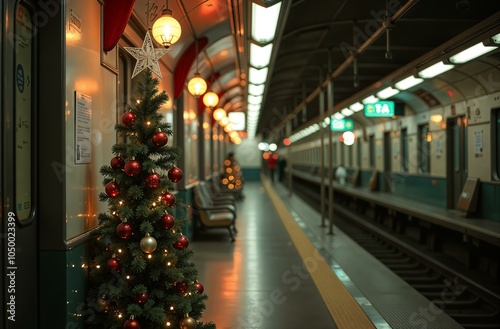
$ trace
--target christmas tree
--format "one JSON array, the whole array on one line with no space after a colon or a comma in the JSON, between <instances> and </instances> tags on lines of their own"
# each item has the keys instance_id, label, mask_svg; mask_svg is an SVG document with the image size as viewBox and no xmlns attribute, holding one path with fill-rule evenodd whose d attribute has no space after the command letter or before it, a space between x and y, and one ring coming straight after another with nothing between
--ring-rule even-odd
<instances>
[{"instance_id":1,"label":"christmas tree","mask_svg":"<svg viewBox=\"0 0 500 329\"><path fill-rule=\"evenodd\" d=\"M167 145L169 135L173 134L171 124L163 121L163 115L158 111L161 105L168 100L167 94L158 90L159 82L148 68L138 88L138 97L127 108L115 130L126 139L126 143L116 143L112 149L114 156L108 165L102 166L100 171L104 178L105 192L100 192L100 201L108 203L109 213L100 213L99 218L100 225L96 230L93 256L90 267L89 307L96 311L86 320L91 328L141 329L174 328L188 329L215 328L215 324L198 322L205 307L206 296L203 285L197 280L197 271L190 259L192 255L188 240L181 231L187 220L174 218L174 208L182 205L172 192L174 185L182 179L182 171L174 165L181 153L180 148Z\"/></svg>"},{"instance_id":2,"label":"christmas tree","mask_svg":"<svg viewBox=\"0 0 500 329\"><path fill-rule=\"evenodd\" d=\"M241 169L235 155L231 152L228 156L224 161L224 170L221 176L221 183L230 191L235 193L238 198L242 198L243 179Z\"/></svg>"}]
</instances>

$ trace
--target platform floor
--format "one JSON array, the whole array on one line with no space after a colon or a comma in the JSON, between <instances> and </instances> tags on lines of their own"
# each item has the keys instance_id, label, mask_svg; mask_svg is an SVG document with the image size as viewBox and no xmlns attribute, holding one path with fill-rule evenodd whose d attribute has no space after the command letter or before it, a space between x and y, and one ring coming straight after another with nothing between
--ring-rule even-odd
<instances>
[{"instance_id":1,"label":"platform floor","mask_svg":"<svg viewBox=\"0 0 500 329\"><path fill-rule=\"evenodd\" d=\"M189 245L195 250L193 261L200 272L199 277L208 296L203 321L213 321L219 329L258 329L397 328L462 328L444 313L439 312L424 298L335 227L333 235L328 235L326 229L320 226L320 215L297 198L288 196L287 190L280 183L270 184L264 177L262 182L247 182L244 189L245 199L238 203L238 214L237 225L239 232L234 243L229 242L227 230L211 230L201 235Z\"/></svg>"}]
</instances>

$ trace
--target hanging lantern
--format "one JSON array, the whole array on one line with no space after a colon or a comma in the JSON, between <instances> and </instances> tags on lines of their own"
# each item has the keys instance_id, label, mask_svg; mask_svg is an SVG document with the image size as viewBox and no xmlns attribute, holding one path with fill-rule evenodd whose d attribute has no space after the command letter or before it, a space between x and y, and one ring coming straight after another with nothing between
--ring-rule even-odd
<instances>
[{"instance_id":1,"label":"hanging lantern","mask_svg":"<svg viewBox=\"0 0 500 329\"><path fill-rule=\"evenodd\" d=\"M222 108L218 108L213 112L213 116L216 121L220 121L222 118L226 117L226 113L224 109Z\"/></svg>"},{"instance_id":2,"label":"hanging lantern","mask_svg":"<svg viewBox=\"0 0 500 329\"><path fill-rule=\"evenodd\" d=\"M205 93L207 89L207 85L204 79L202 78L201 77L199 73L195 73L193 78L188 82L188 90L196 99Z\"/></svg>"},{"instance_id":3,"label":"hanging lantern","mask_svg":"<svg viewBox=\"0 0 500 329\"><path fill-rule=\"evenodd\" d=\"M179 23L176 19L172 17L172 10L168 9L168 0L165 7L162 12L162 16L155 21L153 25L152 30L153 37L159 44L163 45L167 49L173 44L179 40L182 31Z\"/></svg>"},{"instance_id":4,"label":"hanging lantern","mask_svg":"<svg viewBox=\"0 0 500 329\"><path fill-rule=\"evenodd\" d=\"M203 100L203 102L205 106L211 109L215 107L218 103L219 102L219 98L218 95L213 92L208 92L204 95Z\"/></svg>"}]
</instances>

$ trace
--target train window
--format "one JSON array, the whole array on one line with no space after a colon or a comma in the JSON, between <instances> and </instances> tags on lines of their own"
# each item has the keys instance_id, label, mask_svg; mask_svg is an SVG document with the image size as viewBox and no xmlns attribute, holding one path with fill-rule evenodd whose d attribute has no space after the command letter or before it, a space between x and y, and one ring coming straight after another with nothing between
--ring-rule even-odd
<instances>
[{"instance_id":1,"label":"train window","mask_svg":"<svg viewBox=\"0 0 500 329\"><path fill-rule=\"evenodd\" d=\"M353 149L352 145L348 147L348 163L349 167L353 167Z\"/></svg>"},{"instance_id":2,"label":"train window","mask_svg":"<svg viewBox=\"0 0 500 329\"><path fill-rule=\"evenodd\" d=\"M33 81L35 80L33 76L33 36L32 13L20 2L16 10L15 31L16 35L15 40L15 64L14 68L16 73L15 88L15 150L15 204L17 217L21 221L29 221L32 219L33 199L34 163L33 165L34 137L33 128L34 120L34 112L32 99L33 91Z\"/></svg>"},{"instance_id":3,"label":"train window","mask_svg":"<svg viewBox=\"0 0 500 329\"><path fill-rule=\"evenodd\" d=\"M340 144L340 163L344 166L346 165L345 158L345 145L342 141Z\"/></svg>"},{"instance_id":4,"label":"train window","mask_svg":"<svg viewBox=\"0 0 500 329\"><path fill-rule=\"evenodd\" d=\"M333 145L333 165L337 166L337 143L336 141Z\"/></svg>"},{"instance_id":5,"label":"train window","mask_svg":"<svg viewBox=\"0 0 500 329\"><path fill-rule=\"evenodd\" d=\"M408 162L409 158L408 153L409 153L408 140L408 133L407 128L403 128L401 131L401 168L402 172L407 172L409 171L409 167Z\"/></svg>"},{"instance_id":6,"label":"train window","mask_svg":"<svg viewBox=\"0 0 500 329\"><path fill-rule=\"evenodd\" d=\"M495 163L493 167L495 171L494 174L494 179L496 180L500 180L500 108L493 110L493 118L492 123L493 121L493 127L492 131L493 135L493 152L495 153L492 158Z\"/></svg>"},{"instance_id":7,"label":"train window","mask_svg":"<svg viewBox=\"0 0 500 329\"><path fill-rule=\"evenodd\" d=\"M370 168L374 168L375 166L375 137L376 136L373 135L369 136L369 164Z\"/></svg>"},{"instance_id":8,"label":"train window","mask_svg":"<svg viewBox=\"0 0 500 329\"><path fill-rule=\"evenodd\" d=\"M428 124L418 125L418 169L419 173L430 173L430 149L431 135Z\"/></svg>"},{"instance_id":9,"label":"train window","mask_svg":"<svg viewBox=\"0 0 500 329\"><path fill-rule=\"evenodd\" d=\"M362 160L361 162L362 150L362 144L360 139L357 139L357 167L360 168L361 168Z\"/></svg>"}]
</instances>

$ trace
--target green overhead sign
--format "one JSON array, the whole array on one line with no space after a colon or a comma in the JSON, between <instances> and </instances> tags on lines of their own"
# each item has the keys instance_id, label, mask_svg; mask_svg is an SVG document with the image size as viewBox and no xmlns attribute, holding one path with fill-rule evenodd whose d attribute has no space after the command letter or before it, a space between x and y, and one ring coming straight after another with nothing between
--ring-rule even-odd
<instances>
[{"instance_id":1,"label":"green overhead sign","mask_svg":"<svg viewBox=\"0 0 500 329\"><path fill-rule=\"evenodd\" d=\"M391 117L395 115L395 105L394 101L381 101L374 103L370 103L364 104L364 113L365 117Z\"/></svg>"},{"instance_id":2,"label":"green overhead sign","mask_svg":"<svg viewBox=\"0 0 500 329\"><path fill-rule=\"evenodd\" d=\"M331 131L340 132L345 131L349 131L354 129L354 123L352 119L340 119L342 120L331 119L330 123L330 127Z\"/></svg>"}]
</instances>

